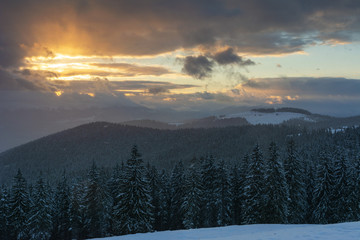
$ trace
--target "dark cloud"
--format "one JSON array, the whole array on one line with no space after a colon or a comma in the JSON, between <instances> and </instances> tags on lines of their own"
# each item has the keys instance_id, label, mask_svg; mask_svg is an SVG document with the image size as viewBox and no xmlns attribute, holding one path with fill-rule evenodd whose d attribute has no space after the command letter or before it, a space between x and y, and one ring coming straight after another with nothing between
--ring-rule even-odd
<instances>
[{"instance_id":1,"label":"dark cloud","mask_svg":"<svg viewBox=\"0 0 360 240\"><path fill-rule=\"evenodd\" d=\"M187 74L195 78L199 79L203 79L210 76L212 71L213 65L214 65L212 61L210 61L207 57L203 56L196 56L198 57L192 56L187 56L184 60L184 65L182 71Z\"/></svg>"},{"instance_id":2,"label":"dark cloud","mask_svg":"<svg viewBox=\"0 0 360 240\"><path fill-rule=\"evenodd\" d=\"M283 93L288 95L293 94L304 96L312 96L318 98L333 96L342 97L358 97L360 90L360 79L333 78L297 78L270 78L252 79L241 85L243 86L252 89L271 91L274 93Z\"/></svg>"},{"instance_id":3,"label":"dark cloud","mask_svg":"<svg viewBox=\"0 0 360 240\"><path fill-rule=\"evenodd\" d=\"M169 89L168 89L165 87L152 87L148 89L147 92L151 94L155 95L163 93L167 93L170 92Z\"/></svg>"},{"instance_id":4,"label":"dark cloud","mask_svg":"<svg viewBox=\"0 0 360 240\"><path fill-rule=\"evenodd\" d=\"M203 46L211 47L216 44L235 47L241 52L256 54L275 54L290 53L303 50L305 46L325 41L356 41L360 37L356 34L360 31L360 2L356 0L339 1L319 0L279 0L275 1L263 0L250 0L244 1L222 0L197 1L187 0L150 1L144 0L122 1L113 0L101 1L91 0L87 1L77 0L50 1L38 0L8 1L1 1L0 18L0 66L7 67L19 65L26 54L34 54L41 49L41 54L50 56L59 51L69 54L76 50L75 54L102 55L150 55L168 52L176 49Z\"/></svg>"},{"instance_id":5,"label":"dark cloud","mask_svg":"<svg viewBox=\"0 0 360 240\"><path fill-rule=\"evenodd\" d=\"M1 27L0 29L0 67L4 67L5 68L15 66L17 66L21 64L22 60L26 53L25 52L21 47L17 44L15 39L3 39L6 37L5 33L1 32ZM0 13L1 15L1 11L0 9Z\"/></svg>"},{"instance_id":6,"label":"dark cloud","mask_svg":"<svg viewBox=\"0 0 360 240\"><path fill-rule=\"evenodd\" d=\"M213 58L218 64L222 65L233 64L237 64L241 66L244 66L255 65L255 62L254 62L249 59L245 60L240 56L236 53L235 53L233 48L229 48L225 50L217 53L213 56Z\"/></svg>"},{"instance_id":7,"label":"dark cloud","mask_svg":"<svg viewBox=\"0 0 360 240\"><path fill-rule=\"evenodd\" d=\"M41 79L29 80L20 76L11 73L7 71L3 70L0 69L0 91L54 91L56 90L56 86L50 82L44 79ZM26 75L28 71L26 71L24 75Z\"/></svg>"}]
</instances>

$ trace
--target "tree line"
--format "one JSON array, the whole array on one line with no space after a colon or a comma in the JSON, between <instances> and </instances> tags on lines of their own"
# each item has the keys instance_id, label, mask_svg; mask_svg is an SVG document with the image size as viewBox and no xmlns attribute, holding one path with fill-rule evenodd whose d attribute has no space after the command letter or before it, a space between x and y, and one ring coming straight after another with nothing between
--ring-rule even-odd
<instances>
[{"instance_id":1,"label":"tree line","mask_svg":"<svg viewBox=\"0 0 360 240\"><path fill-rule=\"evenodd\" d=\"M210 155L199 158L193 158L186 167L180 160L171 171L159 170L149 164L145 164L136 145L132 147L128 160L110 169L98 167L95 162L85 175L69 179L68 175L64 172L60 181L54 186L41 173L34 184L27 183L20 170L14 178L12 186L2 186L0 193L0 239L8 240L17 239L82 239L145 232L223 226L237 224L276 223L333 223L360 220L360 160L357 140L351 141L347 138L324 142L306 148L297 146L293 138L289 138L285 146L278 146L274 141L264 146L257 144L242 159L238 159L235 165Z\"/></svg>"}]
</instances>

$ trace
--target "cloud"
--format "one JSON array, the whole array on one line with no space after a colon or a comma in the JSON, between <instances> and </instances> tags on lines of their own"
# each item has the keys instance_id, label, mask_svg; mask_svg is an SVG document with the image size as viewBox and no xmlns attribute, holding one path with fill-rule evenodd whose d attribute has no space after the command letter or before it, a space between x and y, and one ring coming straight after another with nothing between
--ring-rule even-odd
<instances>
[{"instance_id":1,"label":"cloud","mask_svg":"<svg viewBox=\"0 0 360 240\"><path fill-rule=\"evenodd\" d=\"M184 63L182 71L188 75L198 79L203 79L211 76L213 69L214 65L228 65L235 64L242 67L246 66L255 65L255 62L249 59L245 60L240 56L234 52L234 49L229 47L226 50L215 53L214 55L210 53L206 53L205 55L193 56L188 56L184 59L180 59ZM235 73L233 70L227 74L231 75L235 75L233 74L239 75L239 73ZM244 77L240 74L241 78ZM212 60L209 59L214 59Z\"/></svg>"},{"instance_id":2,"label":"cloud","mask_svg":"<svg viewBox=\"0 0 360 240\"><path fill-rule=\"evenodd\" d=\"M151 94L155 95L163 93L167 93L170 92L169 89L168 89L164 87L152 87L148 89L147 92Z\"/></svg>"},{"instance_id":3,"label":"cloud","mask_svg":"<svg viewBox=\"0 0 360 240\"><path fill-rule=\"evenodd\" d=\"M42 78L28 79L24 77L31 75L28 71L24 71L20 73L20 76L16 74L14 74L8 71L2 70L0 68L0 91L54 91L58 88L56 88L55 84L54 84Z\"/></svg>"},{"instance_id":4,"label":"cloud","mask_svg":"<svg viewBox=\"0 0 360 240\"><path fill-rule=\"evenodd\" d=\"M251 61L250 59L244 60L243 59L243 58L236 53L235 54L234 49L229 47L225 50L217 53L213 56L213 58L218 64L222 65L233 64L237 64L241 66L244 66L255 65L255 62Z\"/></svg>"},{"instance_id":5,"label":"cloud","mask_svg":"<svg viewBox=\"0 0 360 240\"><path fill-rule=\"evenodd\" d=\"M204 0L196 1L186 0L180 1L174 0L162 1L158 0L150 1L145 0L123 1L110 0L106 1L77 1L67 0L61 1L25 0L23 1L2 1L2 6L0 10L0 66L9 67L21 64L23 57L39 54L40 48L43 55L50 56L55 53L82 55L122 55L139 56L159 54L173 51L177 49L205 46L210 48L216 45L233 47L244 53L259 54L281 54L301 51L308 45L333 41L354 41L359 40L360 22L358 11L360 7L360 2L355 0L341 1L280 0L276 1L260 0L235 1L229 0Z\"/></svg>"},{"instance_id":6,"label":"cloud","mask_svg":"<svg viewBox=\"0 0 360 240\"><path fill-rule=\"evenodd\" d=\"M270 91L276 95L280 95L274 93L279 93L291 95L293 94L301 96L311 96L315 98L327 97L331 96L332 97L336 96L341 97L358 97L360 90L360 79L332 78L298 78L295 77L291 78L267 78L251 79L245 83L240 86L250 90Z\"/></svg>"},{"instance_id":7,"label":"cloud","mask_svg":"<svg viewBox=\"0 0 360 240\"><path fill-rule=\"evenodd\" d=\"M210 77L212 71L213 65L214 65L212 61L208 60L208 58L200 55L196 57L192 56L187 56L184 60L184 65L182 71L187 74L195 78L199 79L203 79L209 77Z\"/></svg>"},{"instance_id":8,"label":"cloud","mask_svg":"<svg viewBox=\"0 0 360 240\"><path fill-rule=\"evenodd\" d=\"M97 67L104 68L116 69L122 71L128 76L134 76L147 75L160 76L165 74L169 74L174 73L171 71L163 67L157 66L140 66L136 64L120 63L93 63L95 64L90 64Z\"/></svg>"}]
</instances>

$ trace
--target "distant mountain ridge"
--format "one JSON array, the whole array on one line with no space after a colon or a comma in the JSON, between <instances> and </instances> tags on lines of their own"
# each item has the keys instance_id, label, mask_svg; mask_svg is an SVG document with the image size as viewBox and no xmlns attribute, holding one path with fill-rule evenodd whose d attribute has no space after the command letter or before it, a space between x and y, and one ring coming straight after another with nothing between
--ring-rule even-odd
<instances>
[{"instance_id":1,"label":"distant mountain ridge","mask_svg":"<svg viewBox=\"0 0 360 240\"><path fill-rule=\"evenodd\" d=\"M243 111L238 113L226 114L222 114L215 116L211 116L204 118L194 119L176 123L169 123L158 121L145 119L122 122L124 125L149 128L173 130L180 129L203 128L210 128L253 125L262 124L278 124L293 125L317 129L322 128L339 128L345 126L351 126L360 125L360 116L348 117L343 118L326 116L326 115L315 114L303 109L285 107L283 108L256 108L249 111Z\"/></svg>"},{"instance_id":2,"label":"distant mountain ridge","mask_svg":"<svg viewBox=\"0 0 360 240\"><path fill-rule=\"evenodd\" d=\"M306 115L312 115L312 113L306 110L298 108L282 107L284 108L256 108L251 110L251 111L267 113L284 112L294 113L298 113Z\"/></svg>"}]
</instances>

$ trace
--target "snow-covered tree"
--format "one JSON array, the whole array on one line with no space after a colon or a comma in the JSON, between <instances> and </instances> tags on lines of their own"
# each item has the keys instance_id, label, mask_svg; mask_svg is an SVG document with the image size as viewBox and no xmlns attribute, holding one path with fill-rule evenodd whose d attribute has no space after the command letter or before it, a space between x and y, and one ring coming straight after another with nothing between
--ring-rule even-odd
<instances>
[{"instance_id":1,"label":"snow-covered tree","mask_svg":"<svg viewBox=\"0 0 360 240\"><path fill-rule=\"evenodd\" d=\"M71 226L70 203L70 188L67 182L67 177L64 171L61 181L57 185L54 201L53 226L52 235L52 239L58 239L69 240L72 238L71 231Z\"/></svg>"},{"instance_id":2,"label":"snow-covered tree","mask_svg":"<svg viewBox=\"0 0 360 240\"><path fill-rule=\"evenodd\" d=\"M161 225L160 230L166 230L170 229L171 217L171 203L172 197L170 180L165 170L163 170L160 175L160 191L159 195L160 215L160 219Z\"/></svg>"},{"instance_id":3,"label":"snow-covered tree","mask_svg":"<svg viewBox=\"0 0 360 240\"><path fill-rule=\"evenodd\" d=\"M333 213L328 221L331 223L350 221L351 217L352 210L351 205L351 200L350 196L352 196L350 192L350 187L351 183L349 182L351 179L348 170L349 169L344 149L337 148L332 155L333 165L334 166L333 173L333 186L332 193L330 197L330 205L333 210Z\"/></svg>"},{"instance_id":4,"label":"snow-covered tree","mask_svg":"<svg viewBox=\"0 0 360 240\"><path fill-rule=\"evenodd\" d=\"M9 224L8 220L9 212L9 194L7 189L6 186L2 186L0 189L0 239L6 240L10 239Z\"/></svg>"},{"instance_id":5,"label":"snow-covered tree","mask_svg":"<svg viewBox=\"0 0 360 240\"><path fill-rule=\"evenodd\" d=\"M145 169L143 165L143 161L136 145L131 149L131 157L127 161L125 168L125 175L121 193L119 193L118 198L119 199L118 204L114 208L114 213L120 221L115 223L115 228L125 234L131 233L146 232L152 231L152 227L153 221L151 199L149 187L149 183L145 175Z\"/></svg>"},{"instance_id":6,"label":"snow-covered tree","mask_svg":"<svg viewBox=\"0 0 360 240\"><path fill-rule=\"evenodd\" d=\"M150 164L148 164L146 170L146 178L148 179L149 183L149 187L151 199L151 204L153 207L152 215L154 220L153 223L153 230L158 231L161 229L161 221L160 200L160 194L159 196L160 190L160 183L159 174L157 170L154 166L150 166Z\"/></svg>"},{"instance_id":7,"label":"snow-covered tree","mask_svg":"<svg viewBox=\"0 0 360 240\"><path fill-rule=\"evenodd\" d=\"M275 143L271 141L269 148L269 155L266 166L265 177L266 184L265 189L264 195L266 199L266 207L264 219L265 223L287 223L288 211L288 191L283 165L280 160L277 147Z\"/></svg>"},{"instance_id":8,"label":"snow-covered tree","mask_svg":"<svg viewBox=\"0 0 360 240\"><path fill-rule=\"evenodd\" d=\"M86 210L84 197L85 199L85 190L86 186L84 181L83 180L78 178L74 184L73 183L71 187L70 208L70 213L71 229L73 238L82 239L86 238L85 215L85 210Z\"/></svg>"},{"instance_id":9,"label":"snow-covered tree","mask_svg":"<svg viewBox=\"0 0 360 240\"><path fill-rule=\"evenodd\" d=\"M109 197L107 191L105 187L102 183L99 174L99 170L94 162L88 174L88 181L85 193L84 203L85 205L85 225L87 232L87 237L100 237L105 236L108 230L109 226Z\"/></svg>"},{"instance_id":10,"label":"snow-covered tree","mask_svg":"<svg viewBox=\"0 0 360 240\"><path fill-rule=\"evenodd\" d=\"M49 191L43 179L41 172L40 175L36 183L33 194L33 202L28 221L30 239L37 240L45 240L50 239L52 227L52 221L50 200Z\"/></svg>"},{"instance_id":11,"label":"snow-covered tree","mask_svg":"<svg viewBox=\"0 0 360 240\"><path fill-rule=\"evenodd\" d=\"M241 219L242 203L241 199L242 195L242 187L239 174L240 176L239 170L237 166L233 166L231 170L230 177L230 186L231 198L232 204L231 202L232 209L231 207L232 224L238 225L242 223Z\"/></svg>"},{"instance_id":12,"label":"snow-covered tree","mask_svg":"<svg viewBox=\"0 0 360 240\"><path fill-rule=\"evenodd\" d=\"M181 207L182 203L182 199L184 198L185 192L185 172L184 167L182 161L179 161L175 166L172 172L170 181L171 183L171 211L170 220L171 218L170 227L172 229L180 229L184 228L183 224L184 214Z\"/></svg>"},{"instance_id":13,"label":"snow-covered tree","mask_svg":"<svg viewBox=\"0 0 360 240\"><path fill-rule=\"evenodd\" d=\"M265 173L265 169L263 155L260 149L258 143L253 149L247 172L246 177L244 181L244 191L243 214L243 218L244 224L264 223L265 205L265 199L264 195L265 187L265 181L264 177Z\"/></svg>"},{"instance_id":14,"label":"snow-covered tree","mask_svg":"<svg viewBox=\"0 0 360 240\"><path fill-rule=\"evenodd\" d=\"M319 162L315 182L315 186L313 200L313 207L314 205L313 214L313 222L316 223L325 224L329 222L333 213L333 209L331 209L331 196L333 188L333 184L332 179L333 179L332 164L331 159L328 153L324 150L322 150L319 155Z\"/></svg>"},{"instance_id":15,"label":"snow-covered tree","mask_svg":"<svg viewBox=\"0 0 360 240\"><path fill-rule=\"evenodd\" d=\"M29 237L28 235L29 231L28 226L28 221L30 206L30 200L29 195L27 191L27 185L26 181L22 175L20 168L14 178L14 182L11 191L11 196L9 205L10 209L9 221L11 228L11 234L13 238L18 239L25 239Z\"/></svg>"},{"instance_id":16,"label":"snow-covered tree","mask_svg":"<svg viewBox=\"0 0 360 240\"><path fill-rule=\"evenodd\" d=\"M207 156L203 161L201 167L202 181L203 189L204 187L202 210L202 227L214 227L218 225L218 211L216 203L217 201L216 189L218 185L219 187L218 180L219 182L217 170L215 163L215 160L213 156Z\"/></svg>"},{"instance_id":17,"label":"snow-covered tree","mask_svg":"<svg viewBox=\"0 0 360 240\"><path fill-rule=\"evenodd\" d=\"M185 179L185 194L182 200L181 211L184 213L183 224L186 229L196 228L200 227L200 218L202 198L202 193L201 178L199 170L196 165L192 165L188 170Z\"/></svg>"},{"instance_id":18,"label":"snow-covered tree","mask_svg":"<svg viewBox=\"0 0 360 240\"><path fill-rule=\"evenodd\" d=\"M288 218L288 222L296 224L303 223L305 222L305 217L307 205L306 200L306 188L304 180L304 176L305 172L304 169L304 165L299 158L294 139L290 139L287 144L287 154L285 158L284 163L285 175L288 188L289 196L288 210L289 212Z\"/></svg>"},{"instance_id":19,"label":"snow-covered tree","mask_svg":"<svg viewBox=\"0 0 360 240\"><path fill-rule=\"evenodd\" d=\"M217 180L218 178L216 191L217 199L216 204L218 212L217 221L218 226L223 226L231 224L231 210L232 206L230 186L228 172L226 168L225 163L224 161L220 161L217 167Z\"/></svg>"}]
</instances>

